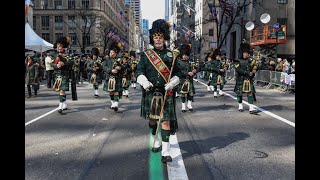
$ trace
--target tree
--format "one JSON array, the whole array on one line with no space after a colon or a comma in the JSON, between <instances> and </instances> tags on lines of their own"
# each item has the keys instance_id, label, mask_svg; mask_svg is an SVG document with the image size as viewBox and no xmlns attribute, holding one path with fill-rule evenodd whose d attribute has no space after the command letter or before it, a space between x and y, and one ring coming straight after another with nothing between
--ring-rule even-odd
<instances>
[{"instance_id":1,"label":"tree","mask_svg":"<svg viewBox=\"0 0 320 180\"><path fill-rule=\"evenodd\" d=\"M93 44L97 43L98 40L91 40L90 37L92 31L95 27L94 25L96 24L97 18L97 14L83 10L79 10L78 13L72 14L67 14L68 18L68 21L64 21L64 22L75 35L74 39L71 38L72 41L76 40L80 48L82 53L85 53L85 48L92 45ZM80 39L82 39L82 42L80 42Z\"/></svg>"},{"instance_id":2,"label":"tree","mask_svg":"<svg viewBox=\"0 0 320 180\"><path fill-rule=\"evenodd\" d=\"M107 46L109 42L114 36L118 34L118 32L119 32L117 28L110 23L102 23L98 29L101 35L101 36L103 43L103 51L101 52L104 52L107 48Z\"/></svg>"}]
</instances>

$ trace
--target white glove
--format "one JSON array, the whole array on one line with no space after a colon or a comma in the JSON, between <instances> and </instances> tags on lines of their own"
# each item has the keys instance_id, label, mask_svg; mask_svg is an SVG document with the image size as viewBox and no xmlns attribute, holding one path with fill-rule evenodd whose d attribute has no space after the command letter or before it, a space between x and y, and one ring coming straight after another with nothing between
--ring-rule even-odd
<instances>
[{"instance_id":1,"label":"white glove","mask_svg":"<svg viewBox=\"0 0 320 180\"><path fill-rule=\"evenodd\" d=\"M147 80L149 79L145 78L147 77L143 75L139 75L137 78L137 83L138 83L142 86L143 86L144 89L147 90L151 87L153 87L153 84Z\"/></svg>"},{"instance_id":2,"label":"white glove","mask_svg":"<svg viewBox=\"0 0 320 180\"><path fill-rule=\"evenodd\" d=\"M166 92L167 90L171 90L177 85L181 82L180 81L179 77L175 76L173 76L170 80L170 82L166 84L165 83L165 88Z\"/></svg>"}]
</instances>

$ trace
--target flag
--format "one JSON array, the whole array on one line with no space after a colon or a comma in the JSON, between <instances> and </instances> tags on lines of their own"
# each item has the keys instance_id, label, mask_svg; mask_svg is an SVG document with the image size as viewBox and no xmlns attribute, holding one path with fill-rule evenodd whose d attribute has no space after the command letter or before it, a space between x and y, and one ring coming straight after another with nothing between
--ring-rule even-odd
<instances>
[{"instance_id":1,"label":"flag","mask_svg":"<svg viewBox=\"0 0 320 180\"><path fill-rule=\"evenodd\" d=\"M118 18L121 19L123 19L123 12L121 10L118 14Z\"/></svg>"},{"instance_id":2,"label":"flag","mask_svg":"<svg viewBox=\"0 0 320 180\"><path fill-rule=\"evenodd\" d=\"M208 7L209 5L210 12L213 18L216 18L216 11L214 6L212 6L214 5L208 2Z\"/></svg>"},{"instance_id":3,"label":"flag","mask_svg":"<svg viewBox=\"0 0 320 180\"><path fill-rule=\"evenodd\" d=\"M29 8L30 0L25 0L25 17L28 13Z\"/></svg>"}]
</instances>

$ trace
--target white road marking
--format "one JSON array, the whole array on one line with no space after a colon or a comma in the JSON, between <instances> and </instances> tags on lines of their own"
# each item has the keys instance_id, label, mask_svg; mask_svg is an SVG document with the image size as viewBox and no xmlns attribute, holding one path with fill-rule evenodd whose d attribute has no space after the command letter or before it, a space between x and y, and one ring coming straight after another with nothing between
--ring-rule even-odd
<instances>
[{"instance_id":1,"label":"white road marking","mask_svg":"<svg viewBox=\"0 0 320 180\"><path fill-rule=\"evenodd\" d=\"M43 117L44 117L58 110L60 108L55 108L57 109L53 109L53 110L42 115L26 123L25 124L26 127L27 125L32 123L42 118Z\"/></svg>"},{"instance_id":2,"label":"white road marking","mask_svg":"<svg viewBox=\"0 0 320 180\"><path fill-rule=\"evenodd\" d=\"M180 149L176 134L174 135L170 135L170 140L169 138L170 144L170 149L169 153L173 160L171 163L167 163L167 167L168 177L169 180L188 180L188 178L187 174L183 160Z\"/></svg>"},{"instance_id":3,"label":"white road marking","mask_svg":"<svg viewBox=\"0 0 320 180\"><path fill-rule=\"evenodd\" d=\"M254 105L254 107L258 109L260 111L275 118L288 124L294 127L295 127L295 123L288 120L279 116L264 109ZM234 96L225 92L223 93L225 94L233 99L237 100L238 99ZM194 79L195 81L200 83L205 86L209 86L208 85L198 80ZM242 102L247 105L249 105L249 103L243 100Z\"/></svg>"}]
</instances>

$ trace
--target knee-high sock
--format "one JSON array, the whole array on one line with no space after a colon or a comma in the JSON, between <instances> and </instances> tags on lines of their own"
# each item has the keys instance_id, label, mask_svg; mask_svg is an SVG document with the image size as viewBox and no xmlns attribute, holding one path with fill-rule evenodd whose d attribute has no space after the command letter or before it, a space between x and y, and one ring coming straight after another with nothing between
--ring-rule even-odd
<instances>
[{"instance_id":1,"label":"knee-high sock","mask_svg":"<svg viewBox=\"0 0 320 180\"><path fill-rule=\"evenodd\" d=\"M254 99L252 95L248 95L248 102L249 104L253 104L253 101Z\"/></svg>"},{"instance_id":2,"label":"knee-high sock","mask_svg":"<svg viewBox=\"0 0 320 180\"><path fill-rule=\"evenodd\" d=\"M119 102L119 98L120 100L119 95L114 95L114 98L115 102Z\"/></svg>"},{"instance_id":3,"label":"knee-high sock","mask_svg":"<svg viewBox=\"0 0 320 180\"><path fill-rule=\"evenodd\" d=\"M223 90L224 85L220 85L220 90Z\"/></svg>"},{"instance_id":4,"label":"knee-high sock","mask_svg":"<svg viewBox=\"0 0 320 180\"><path fill-rule=\"evenodd\" d=\"M238 103L242 103L242 96L238 96L237 94L237 99Z\"/></svg>"},{"instance_id":5,"label":"knee-high sock","mask_svg":"<svg viewBox=\"0 0 320 180\"><path fill-rule=\"evenodd\" d=\"M187 96L187 100L194 102L193 101L193 96L190 96L188 93Z\"/></svg>"},{"instance_id":6,"label":"knee-high sock","mask_svg":"<svg viewBox=\"0 0 320 180\"><path fill-rule=\"evenodd\" d=\"M94 83L93 87L96 91L97 90L99 86L95 84Z\"/></svg>"},{"instance_id":7,"label":"knee-high sock","mask_svg":"<svg viewBox=\"0 0 320 180\"><path fill-rule=\"evenodd\" d=\"M181 97L181 102L184 103L185 103L186 99L184 95L184 93Z\"/></svg>"}]
</instances>

